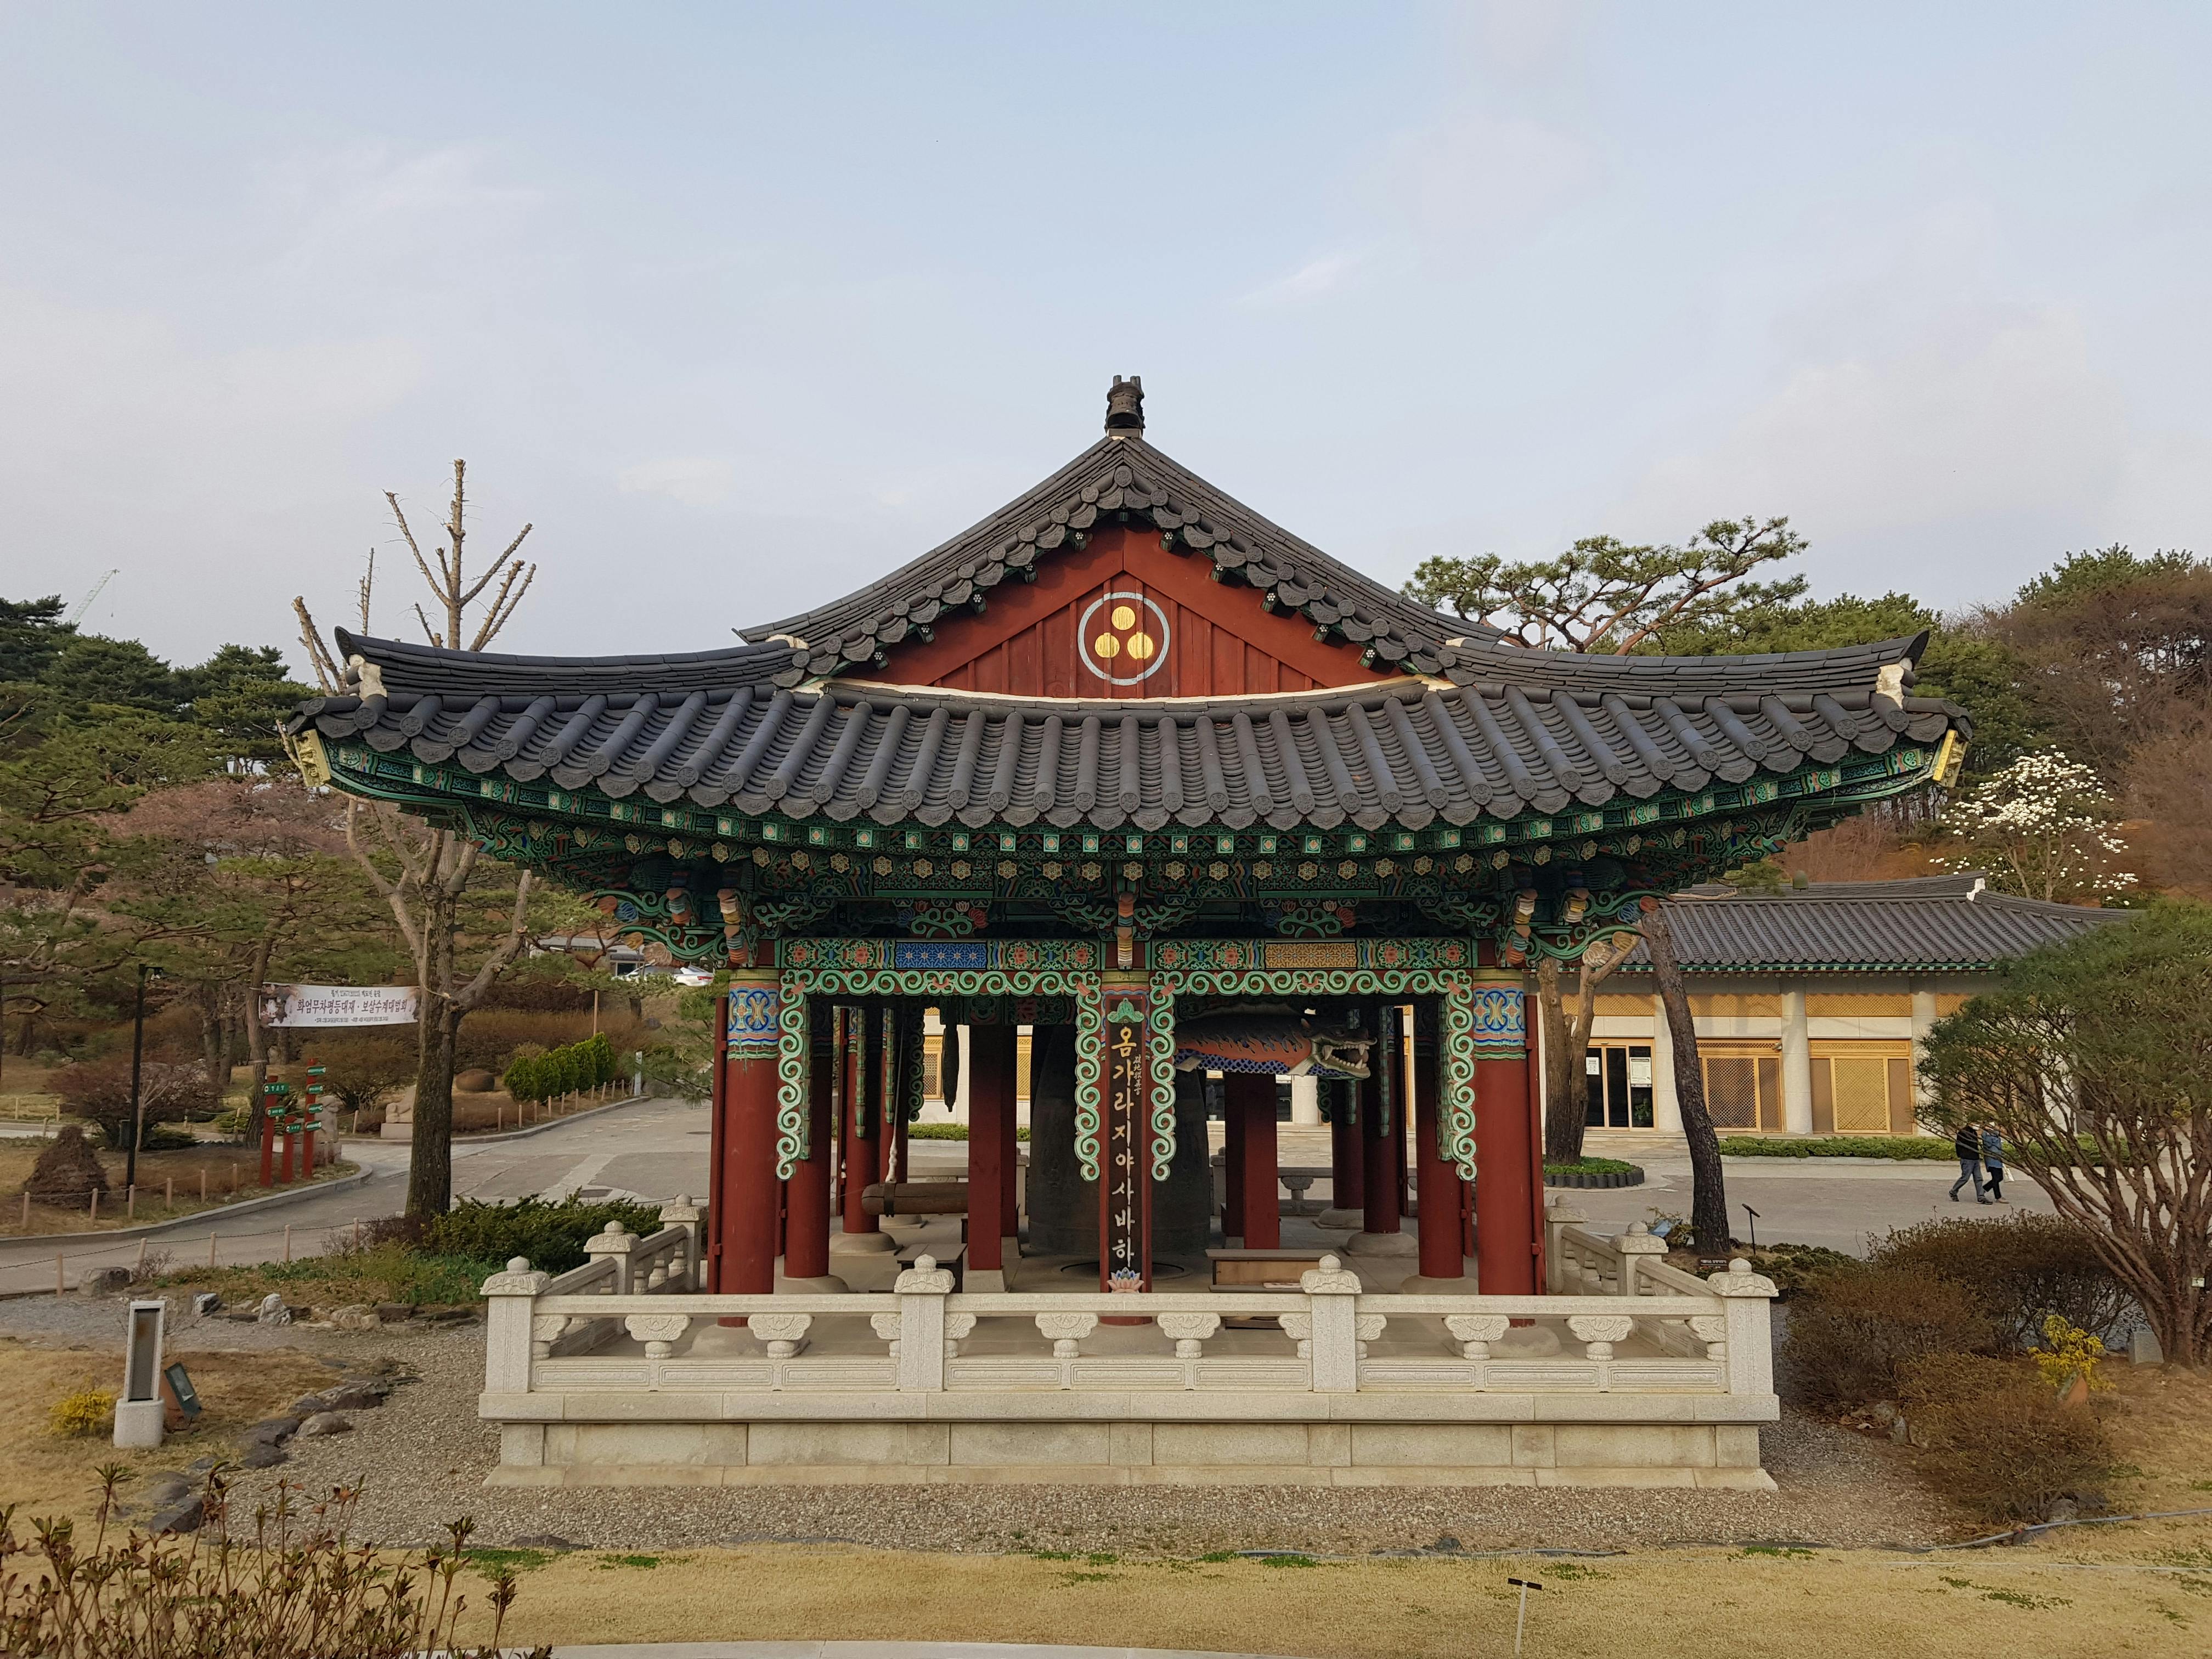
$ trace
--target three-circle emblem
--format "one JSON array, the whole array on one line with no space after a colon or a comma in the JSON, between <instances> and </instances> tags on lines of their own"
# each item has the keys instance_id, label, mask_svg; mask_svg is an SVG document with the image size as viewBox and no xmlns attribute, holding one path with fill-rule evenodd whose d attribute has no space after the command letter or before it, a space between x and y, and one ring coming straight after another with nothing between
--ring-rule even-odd
<instances>
[{"instance_id":1,"label":"three-circle emblem","mask_svg":"<svg viewBox=\"0 0 2212 1659\"><path fill-rule=\"evenodd\" d=\"M1101 679L1117 687L1135 684L1147 678L1166 663L1170 634L1168 621L1161 606L1140 592L1121 591L1106 592L1092 602L1082 614L1077 630L1079 652L1085 666Z\"/></svg>"}]
</instances>

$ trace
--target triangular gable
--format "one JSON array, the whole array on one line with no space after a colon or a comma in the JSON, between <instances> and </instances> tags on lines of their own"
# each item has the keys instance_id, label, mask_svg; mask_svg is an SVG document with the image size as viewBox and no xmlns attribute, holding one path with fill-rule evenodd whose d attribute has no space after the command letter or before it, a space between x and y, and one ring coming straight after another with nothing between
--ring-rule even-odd
<instances>
[{"instance_id":1,"label":"triangular gable","mask_svg":"<svg viewBox=\"0 0 2212 1659\"><path fill-rule=\"evenodd\" d=\"M1007 684L1074 684L1087 695L1195 695L1257 689L1272 672L1279 689L1349 684L1403 673L1437 674L1455 659L1450 641L1488 641L1496 630L1428 611L1282 529L1173 460L1142 438L1141 387L1133 380L1118 381L1109 397L1107 435L1038 486L930 552L854 593L800 615L743 630L747 640L793 644L786 684L828 676L880 678L907 684L955 684L963 668L989 680L1000 675L989 653L1008 648ZM1109 567L1130 574L1166 615L1170 664L1140 682L1110 686L1073 645L1087 592L1080 577L1108 574ZM1175 641L1201 641L1224 656L1219 670L1202 672ZM1072 604L1076 611L1027 646L1018 636ZM1220 629L1248 647L1245 667L1231 672ZM1064 667L1044 665L1054 628L1069 641ZM1021 620L974 629L966 622L1016 611ZM1191 617L1182 631L1153 582ZM1024 598L1026 588L1049 582L1054 602ZM1194 585L1203 583L1224 593L1194 602ZM1032 649L1041 654L1034 675L1018 665ZM1192 688L1178 694L1158 689L1163 680ZM1135 550L1147 541L1156 559Z\"/></svg>"},{"instance_id":2,"label":"triangular gable","mask_svg":"<svg viewBox=\"0 0 2212 1659\"><path fill-rule=\"evenodd\" d=\"M964 609L939 621L927 641L915 635L887 653L884 665L852 678L1032 696L1131 698L1235 696L1358 684L1381 678L1350 645L1318 641L1313 623L1296 613L1270 611L1254 590L1215 580L1211 563L1163 550L1157 530L1115 524L1036 565L1032 580L1000 584L981 611Z\"/></svg>"}]
</instances>

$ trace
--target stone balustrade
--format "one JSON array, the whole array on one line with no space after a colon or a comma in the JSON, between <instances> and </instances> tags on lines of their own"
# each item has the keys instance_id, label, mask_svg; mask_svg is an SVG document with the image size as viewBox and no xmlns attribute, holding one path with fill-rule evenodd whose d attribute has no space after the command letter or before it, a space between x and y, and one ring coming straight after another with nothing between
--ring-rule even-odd
<instances>
[{"instance_id":1,"label":"stone balustrade","mask_svg":"<svg viewBox=\"0 0 2212 1659\"><path fill-rule=\"evenodd\" d=\"M1598 1268L1600 1239L1575 1237L1575 1273L1585 1285L1629 1274L1632 1294L1594 1291L1560 1297L1405 1296L1370 1293L1331 1256L1292 1293L1183 1291L1133 1296L1084 1291L955 1294L951 1275L925 1257L886 1294L714 1296L689 1291L672 1276L646 1291L611 1289L623 1257L610 1255L557 1279L530 1271L520 1259L489 1281L491 1394L631 1389L653 1393L696 1387L784 1393L876 1388L905 1393L1104 1389L1335 1393L1542 1389L1771 1396L1767 1310L1773 1287L1742 1265L1705 1281L1636 1255L1634 1235L1612 1243L1637 1268ZM676 1353L687 1334L733 1319L749 1321L751 1341L704 1355ZM1277 1331L1226 1331L1223 1322L1268 1319ZM625 1334L641 1352L590 1352ZM655 1240L629 1243L632 1264ZM1139 1335L1112 1322L1149 1320ZM587 1325L597 1344L569 1340ZM1646 1352L1621 1352L1638 1334Z\"/></svg>"},{"instance_id":2,"label":"stone balustrade","mask_svg":"<svg viewBox=\"0 0 2212 1659\"><path fill-rule=\"evenodd\" d=\"M517 1260L488 1281L487 1369L480 1414L501 1426L501 1481L895 1480L1215 1480L1771 1486L1759 1466L1757 1425L1778 1416L1771 1373L1769 1283L1741 1261L1705 1279L1665 1265L1662 1244L1639 1228L1607 1239L1562 1204L1549 1212L1551 1294L1506 1297L1372 1293L1334 1255L1285 1291L955 1292L951 1273L923 1256L886 1293L721 1295L700 1293L697 1214L679 1203L647 1239L607 1232L591 1241L587 1264L556 1279Z\"/></svg>"}]
</instances>

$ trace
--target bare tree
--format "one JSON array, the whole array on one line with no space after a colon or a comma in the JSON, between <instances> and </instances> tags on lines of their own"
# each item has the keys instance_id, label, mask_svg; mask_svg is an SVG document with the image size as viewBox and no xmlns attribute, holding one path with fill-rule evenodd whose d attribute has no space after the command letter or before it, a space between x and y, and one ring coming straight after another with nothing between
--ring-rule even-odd
<instances>
[{"instance_id":1,"label":"bare tree","mask_svg":"<svg viewBox=\"0 0 2212 1659\"><path fill-rule=\"evenodd\" d=\"M1638 935L1624 931L1586 946L1577 969L1575 1003L1571 1012L1565 1003L1561 963L1547 957L1537 963L1538 1000L1544 1030L1546 1158L1553 1162L1571 1162L1582 1158L1586 1126L1585 1065L1594 1023L1596 988L1632 952Z\"/></svg>"},{"instance_id":2,"label":"bare tree","mask_svg":"<svg viewBox=\"0 0 2212 1659\"><path fill-rule=\"evenodd\" d=\"M419 995L417 1065L406 1212L416 1217L441 1212L451 1204L451 1144L456 1041L461 1020L522 951L528 939L532 872L519 872L507 907L507 873L469 840L402 813L390 804L349 800L345 825L346 846L386 902L415 967ZM414 556L445 626L435 627L418 604L415 611L432 646L473 652L485 649L511 618L537 574L517 553L532 527L527 523L493 563L471 581L465 572L465 462L455 460L446 545L424 557L396 494L386 492L399 531ZM340 665L325 642L302 597L294 599L303 644L325 691L335 695L359 682L359 660ZM357 592L363 629L368 630L374 556ZM483 927L485 901L497 896L505 913L503 926ZM491 595L465 647L468 611L489 590Z\"/></svg>"}]
</instances>

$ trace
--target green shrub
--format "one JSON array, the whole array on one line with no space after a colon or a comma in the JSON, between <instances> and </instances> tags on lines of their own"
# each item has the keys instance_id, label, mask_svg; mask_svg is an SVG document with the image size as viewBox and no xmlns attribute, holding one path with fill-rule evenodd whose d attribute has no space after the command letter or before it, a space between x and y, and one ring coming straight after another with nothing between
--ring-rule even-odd
<instances>
[{"instance_id":1,"label":"green shrub","mask_svg":"<svg viewBox=\"0 0 2212 1659\"><path fill-rule=\"evenodd\" d=\"M1954 1283L1920 1272L1871 1267L1820 1274L1793 1304L1782 1357L1785 1375L1801 1397L1823 1409L1843 1410L1897 1398L1905 1363L1929 1355L1984 1352L1995 1344L1995 1330L1966 1291Z\"/></svg>"},{"instance_id":2,"label":"green shrub","mask_svg":"<svg viewBox=\"0 0 2212 1659\"><path fill-rule=\"evenodd\" d=\"M1935 1219L1892 1231L1870 1257L1877 1266L1940 1278L1961 1286L1992 1322L2001 1352L2022 1353L2042 1340L2045 1316L2051 1314L2109 1341L2133 1322L2133 1304L2097 1255L2086 1228L2055 1216L2021 1212L1998 1222L1963 1218Z\"/></svg>"},{"instance_id":3,"label":"green shrub","mask_svg":"<svg viewBox=\"0 0 2212 1659\"><path fill-rule=\"evenodd\" d=\"M1773 1281L1782 1297L1791 1297L1809 1289L1815 1282L1832 1273L1862 1271L1866 1264L1850 1255L1827 1248L1784 1241L1761 1246L1749 1253L1754 1269Z\"/></svg>"},{"instance_id":4,"label":"green shrub","mask_svg":"<svg viewBox=\"0 0 2212 1659\"><path fill-rule=\"evenodd\" d=\"M559 1273L585 1263L585 1242L611 1222L619 1222L625 1231L641 1237L659 1231L658 1206L633 1202L584 1203L573 1197L556 1204L530 1197L508 1206L465 1201L422 1225L417 1247L430 1252L492 1263L495 1270L513 1256L525 1256L537 1270Z\"/></svg>"},{"instance_id":5,"label":"green shrub","mask_svg":"<svg viewBox=\"0 0 2212 1659\"><path fill-rule=\"evenodd\" d=\"M529 1056L517 1056L508 1064L501 1078L502 1085L511 1098L519 1103L534 1101L537 1097L535 1058Z\"/></svg>"},{"instance_id":6,"label":"green shrub","mask_svg":"<svg viewBox=\"0 0 2212 1659\"><path fill-rule=\"evenodd\" d=\"M1954 1157L1952 1141L1926 1136L1785 1138L1731 1136L1720 1139L1719 1150L1723 1157L1810 1158L1842 1157L1881 1158L1895 1161L1946 1161Z\"/></svg>"},{"instance_id":7,"label":"green shrub","mask_svg":"<svg viewBox=\"0 0 2212 1659\"><path fill-rule=\"evenodd\" d=\"M953 1121L911 1122L908 1127L908 1139L922 1139L965 1141L969 1139L969 1125ZM1030 1127L1026 1125L1017 1127L1017 1140L1026 1144L1030 1139Z\"/></svg>"},{"instance_id":8,"label":"green shrub","mask_svg":"<svg viewBox=\"0 0 2212 1659\"><path fill-rule=\"evenodd\" d=\"M2068 1405L2027 1366L2013 1362L1962 1353L1935 1353L1906 1362L1901 1368L1900 1396L1913 1443L1929 1449L1926 1470L1941 1492L1987 1520L2040 1521L2062 1497L2089 1508L2102 1504L2102 1485L2113 1462L2113 1449L2102 1423L2090 1408Z\"/></svg>"},{"instance_id":9,"label":"green shrub","mask_svg":"<svg viewBox=\"0 0 2212 1659\"><path fill-rule=\"evenodd\" d=\"M1624 1174L1632 1172L1638 1167L1630 1162L1602 1158L1586 1157L1571 1160L1547 1160L1542 1167L1547 1174Z\"/></svg>"}]
</instances>

